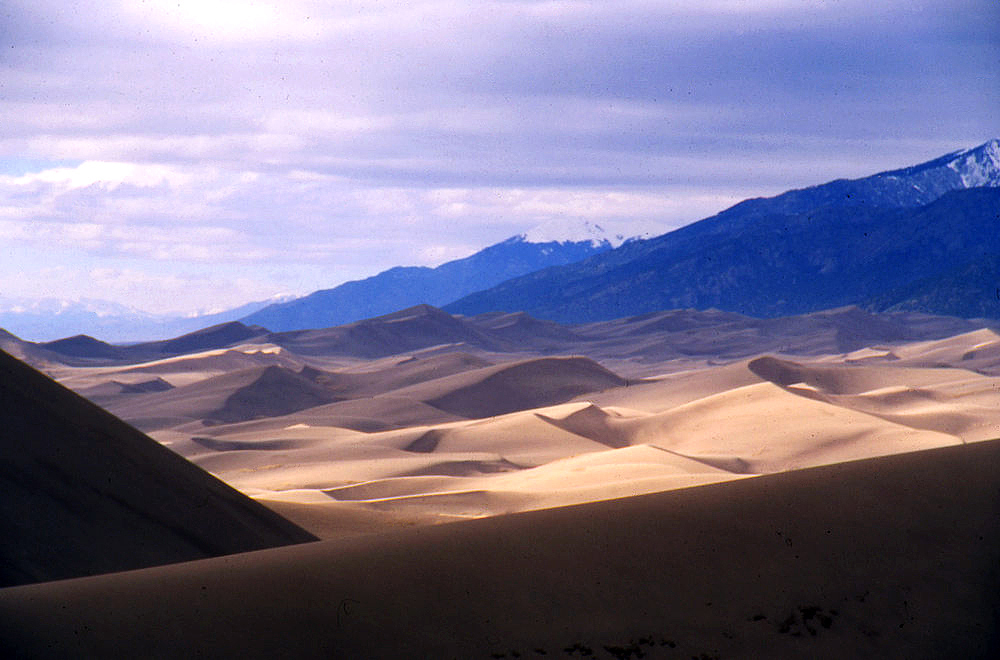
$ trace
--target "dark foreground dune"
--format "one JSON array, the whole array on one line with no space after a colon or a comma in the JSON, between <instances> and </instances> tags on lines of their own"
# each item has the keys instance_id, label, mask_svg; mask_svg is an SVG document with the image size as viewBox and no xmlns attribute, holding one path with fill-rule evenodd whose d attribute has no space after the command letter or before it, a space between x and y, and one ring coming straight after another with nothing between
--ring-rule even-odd
<instances>
[{"instance_id":1,"label":"dark foreground dune","mask_svg":"<svg viewBox=\"0 0 1000 660\"><path fill-rule=\"evenodd\" d=\"M0 351L0 586L74 577L191 560L314 540L309 534L118 419L7 354Z\"/></svg>"},{"instance_id":2,"label":"dark foreground dune","mask_svg":"<svg viewBox=\"0 0 1000 660\"><path fill-rule=\"evenodd\" d=\"M996 658L1000 586L1000 441L990 441L796 471L688 489L349 539L301 545L130 572L0 590L0 650L16 657L463 658Z\"/></svg>"}]
</instances>

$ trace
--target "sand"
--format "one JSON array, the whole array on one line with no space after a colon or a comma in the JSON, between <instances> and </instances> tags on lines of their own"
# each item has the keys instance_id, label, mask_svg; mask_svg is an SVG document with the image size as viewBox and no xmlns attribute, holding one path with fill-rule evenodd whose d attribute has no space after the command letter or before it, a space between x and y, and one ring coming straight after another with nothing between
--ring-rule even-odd
<instances>
[{"instance_id":1,"label":"sand","mask_svg":"<svg viewBox=\"0 0 1000 660\"><path fill-rule=\"evenodd\" d=\"M312 536L178 456L94 405L4 353L0 352L0 555L0 586L87 575L194 559L312 540Z\"/></svg>"},{"instance_id":2,"label":"sand","mask_svg":"<svg viewBox=\"0 0 1000 660\"><path fill-rule=\"evenodd\" d=\"M568 329L511 313L463 319L422 307L340 328L280 334L234 326L129 349L138 357L102 364L97 357L68 356L4 335L0 340L149 434L149 438L43 379L34 391L9 378L4 393L6 477L6 563L22 573L11 584L180 562L167 566L0 590L0 651L32 657L644 657L687 658L990 657L997 644L1000 471L1000 335L969 322L911 315L869 315L854 308L764 322L719 312L675 311ZM105 354L109 349L77 338L61 348ZM294 523L324 541L257 552L243 551L313 538Z\"/></svg>"},{"instance_id":3,"label":"sand","mask_svg":"<svg viewBox=\"0 0 1000 660\"><path fill-rule=\"evenodd\" d=\"M296 502L293 516L325 539L339 535L334 520L371 520L373 526L450 521L610 499L808 467L1000 437L1000 382L993 370L1000 362L1000 337L988 328L920 342L884 340L963 326L960 321L919 317L911 328L899 318L847 309L787 319L757 321L718 312L669 312L570 329L515 313L460 319L423 307L337 329L266 336L267 342L212 349L145 362L99 367L61 367L56 375L178 453L264 504ZM472 331L490 334L490 351L467 343L437 345L385 356L396 336L415 346L424 331L428 342ZM809 349L847 347L849 351L806 354L765 353L737 359L706 359L712 349L723 354L796 343ZM568 350L586 347L594 357L526 354L526 345L552 352L559 344ZM522 347L511 354L493 350L502 340ZM360 355L322 354L323 347L340 352L351 344ZM858 337L878 337L872 346L857 348ZM271 342L304 345L307 355ZM693 355L678 358L678 347Z\"/></svg>"},{"instance_id":4,"label":"sand","mask_svg":"<svg viewBox=\"0 0 1000 660\"><path fill-rule=\"evenodd\" d=\"M377 396L327 405L260 422L204 427L189 424L153 436L230 483L264 502L284 499L282 492L310 490L330 497L345 510L391 512L420 521L486 516L607 499L851 460L976 441L1000 435L1000 410L994 404L1000 380L961 369L836 364L761 358L611 387L602 387L566 403L539 407L525 394L526 409L483 418L473 404L446 413L433 405L438 392L473 389L488 400L492 383L483 374L516 374L516 369L479 368ZM494 393L498 405L510 405L513 398ZM509 391L518 382L502 381L496 392ZM216 444L190 441L193 437L215 438ZM329 511L329 502L317 498L311 501ZM524 391L530 391L531 377L525 377ZM328 536L330 527L312 530Z\"/></svg>"},{"instance_id":5,"label":"sand","mask_svg":"<svg viewBox=\"0 0 1000 660\"><path fill-rule=\"evenodd\" d=\"M0 590L0 638L8 654L36 657L395 658L883 658L996 657L1000 606L1000 502L997 498L1000 442L984 442L796 471L662 493L435 526L424 526L131 572Z\"/></svg>"}]
</instances>

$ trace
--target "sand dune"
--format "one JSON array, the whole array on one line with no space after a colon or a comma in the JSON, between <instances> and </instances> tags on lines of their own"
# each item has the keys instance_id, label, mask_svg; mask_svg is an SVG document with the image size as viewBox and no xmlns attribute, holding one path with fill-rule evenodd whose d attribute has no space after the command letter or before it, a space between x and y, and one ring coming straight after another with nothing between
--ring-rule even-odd
<instances>
[{"instance_id":1,"label":"sand dune","mask_svg":"<svg viewBox=\"0 0 1000 660\"><path fill-rule=\"evenodd\" d=\"M209 475L107 413L6 354L0 353L0 484L0 585L64 578L167 563L310 540L311 536Z\"/></svg>"},{"instance_id":2,"label":"sand dune","mask_svg":"<svg viewBox=\"0 0 1000 660\"><path fill-rule=\"evenodd\" d=\"M229 349L207 351L124 367L80 370L62 378L65 383L148 431L201 420L215 424L236 422L261 417L272 417L341 400L364 399L420 382L490 365L487 360L459 353L423 358L397 359L376 369L326 371L310 366L284 349L271 345L248 345ZM340 411L328 410L319 413L340 418L343 425L370 430L394 427L391 402L382 402L386 405L346 406ZM152 375L180 386L178 390L164 395L139 398L121 396L139 393L131 386ZM424 405L415 401L395 406L402 414L402 423L414 423L416 416L405 409ZM441 422L451 416L435 409L426 419ZM127 386L115 384L130 380Z\"/></svg>"},{"instance_id":3,"label":"sand dune","mask_svg":"<svg viewBox=\"0 0 1000 660\"><path fill-rule=\"evenodd\" d=\"M378 431L420 424L428 424L449 422L460 417L413 399L397 396L387 395L374 397L370 399L346 401L312 409L303 413L289 417L289 421L298 420L311 421L365 431Z\"/></svg>"},{"instance_id":4,"label":"sand dune","mask_svg":"<svg viewBox=\"0 0 1000 660\"><path fill-rule=\"evenodd\" d=\"M794 382L784 388L755 375L748 362L726 367L598 393L603 406L584 395L580 401L479 419L441 422L359 432L321 425L334 419L327 411L349 403L360 406L377 400L336 403L275 419L208 429L219 437L211 442L172 441L171 447L233 484L263 499L281 499L281 491L311 489L326 493L348 508L394 511L427 520L438 514L484 516L592 501L849 460L961 443L964 439L941 417L943 428L928 428L903 401L891 406L899 415L864 409L866 401L879 401L884 389L867 390L895 379L879 369L817 367L769 359L759 362L796 370ZM914 381L932 384L948 380L948 370L917 370ZM803 389L799 378L828 385L829 390ZM706 393L713 374L721 392ZM635 393L634 409L619 405L631 395ZM642 401L659 401L656 407Z\"/></svg>"},{"instance_id":5,"label":"sand dune","mask_svg":"<svg viewBox=\"0 0 1000 660\"><path fill-rule=\"evenodd\" d=\"M896 425L880 418L789 393L770 383L759 383L714 395L677 407L634 426L635 442L653 442L665 448L692 456L737 458L748 463L750 472L765 473L854 459L959 443L960 439L951 435Z\"/></svg>"},{"instance_id":6,"label":"sand dune","mask_svg":"<svg viewBox=\"0 0 1000 660\"><path fill-rule=\"evenodd\" d=\"M175 387L162 378L148 378L142 379L128 379L134 382L125 382L117 380L111 380L77 392L89 399L99 396L106 397L113 397L118 395L141 394L166 391Z\"/></svg>"},{"instance_id":7,"label":"sand dune","mask_svg":"<svg viewBox=\"0 0 1000 660\"><path fill-rule=\"evenodd\" d=\"M91 578L0 590L0 638L7 653L45 657L448 658L584 657L605 658L989 658L1000 650L996 613L1000 588L1000 503L995 496L1000 472L1000 444L990 441L617 500L446 525L409 529Z\"/></svg>"},{"instance_id":8,"label":"sand dune","mask_svg":"<svg viewBox=\"0 0 1000 660\"><path fill-rule=\"evenodd\" d=\"M59 355L43 348L37 344L25 341L7 331L0 328L0 350L38 369L43 369L47 370L55 368L61 365L61 360Z\"/></svg>"},{"instance_id":9,"label":"sand dune","mask_svg":"<svg viewBox=\"0 0 1000 660\"><path fill-rule=\"evenodd\" d=\"M387 393L412 385L476 369L493 366L492 362L464 352L451 352L439 355L399 357L386 360L368 362L351 368L338 369L335 373L307 366L302 374L345 398L365 398Z\"/></svg>"},{"instance_id":10,"label":"sand dune","mask_svg":"<svg viewBox=\"0 0 1000 660\"><path fill-rule=\"evenodd\" d=\"M511 344L518 346L523 350L543 351L564 349L567 345L586 341L585 337L572 329L554 322L536 319L523 312L515 313L494 313L482 315L468 319L474 326L488 331L491 335Z\"/></svg>"},{"instance_id":11,"label":"sand dune","mask_svg":"<svg viewBox=\"0 0 1000 660\"><path fill-rule=\"evenodd\" d=\"M77 387L76 392L91 401L105 408L131 395L161 392L173 389L173 385L161 378L146 378L145 379L127 378L120 380L111 379L89 387Z\"/></svg>"},{"instance_id":12,"label":"sand dune","mask_svg":"<svg viewBox=\"0 0 1000 660\"><path fill-rule=\"evenodd\" d=\"M69 367L62 365L48 368L47 372L68 387L88 397L95 390L102 396L107 397L101 405L111 405L115 403L112 383L117 382L131 385L159 378L177 388L244 369L271 366L279 366L295 370L301 370L305 363L298 357L277 346L269 344L246 344L227 349L215 349L148 361L98 367Z\"/></svg>"},{"instance_id":13,"label":"sand dune","mask_svg":"<svg viewBox=\"0 0 1000 660\"><path fill-rule=\"evenodd\" d=\"M247 326L237 321L233 321L198 330L173 339L159 342L150 342L133 347L133 353L157 353L163 355L175 355L214 349L231 346L240 343L246 343L265 335L267 331L263 328L256 326Z\"/></svg>"},{"instance_id":14,"label":"sand dune","mask_svg":"<svg viewBox=\"0 0 1000 660\"><path fill-rule=\"evenodd\" d=\"M1000 417L1000 336L987 328L945 338L941 330L970 325L956 320L866 314L854 308L767 322L716 312L670 312L569 329L506 313L463 320L423 307L337 329L254 336L251 344L212 345L257 330L226 326L191 339L209 350L105 366L50 365L56 375L143 428L175 454L153 457L149 439L75 399L50 415L7 410L20 436L47 440L3 449L24 470L0 473L11 485L4 522L24 548L11 550L15 569L41 580L227 552L214 535L258 548L260 519L302 540L285 521L235 493L211 497L205 514L189 512L205 488L178 454L327 541L320 544L0 592L0 650L45 656L162 656L431 657L605 657L935 657L985 657L997 642L998 488ZM133 439L121 446L101 435L101 450L65 442L79 428ZM46 402L52 392L21 387L15 377L4 384L12 396ZM45 524L25 525L23 510L37 510ZM136 518L130 533L106 527ZM45 349L7 339L37 357Z\"/></svg>"},{"instance_id":15,"label":"sand dune","mask_svg":"<svg viewBox=\"0 0 1000 660\"><path fill-rule=\"evenodd\" d=\"M334 393L298 372L280 366L268 366L245 369L204 379L192 384L165 391L136 396L109 404L109 409L142 428L148 430L181 424L189 421L202 420L212 424L237 422L260 417L272 417L332 402L338 399Z\"/></svg>"},{"instance_id":16,"label":"sand dune","mask_svg":"<svg viewBox=\"0 0 1000 660\"><path fill-rule=\"evenodd\" d=\"M585 503L734 479L742 476L733 471L649 445L641 445L610 451L594 451L551 461L535 468L521 469L508 461L470 461L464 464L453 461L429 466L422 471L430 474L384 478L323 490L331 498L385 511L423 511L477 517ZM443 507L442 499L447 499L447 508Z\"/></svg>"},{"instance_id":17,"label":"sand dune","mask_svg":"<svg viewBox=\"0 0 1000 660\"><path fill-rule=\"evenodd\" d=\"M623 379L588 358L541 358L480 369L438 379L396 391L397 396L410 396L447 412L469 418L481 418L563 402L577 395L623 385Z\"/></svg>"},{"instance_id":18,"label":"sand dune","mask_svg":"<svg viewBox=\"0 0 1000 660\"><path fill-rule=\"evenodd\" d=\"M68 358L75 358L105 360L115 361L124 359L124 352L107 343L86 335L77 335L75 336L40 344L46 349Z\"/></svg>"},{"instance_id":19,"label":"sand dune","mask_svg":"<svg viewBox=\"0 0 1000 660\"><path fill-rule=\"evenodd\" d=\"M375 366L363 365L346 371L353 374L364 374L366 378L356 391L358 396L368 396L387 392L411 385L475 369L495 366L492 362L475 355L458 351L441 354L425 355L415 354L407 357L391 359L388 364L373 363Z\"/></svg>"},{"instance_id":20,"label":"sand dune","mask_svg":"<svg viewBox=\"0 0 1000 660\"><path fill-rule=\"evenodd\" d=\"M1000 379L964 369L939 366L935 368L908 366L899 359L893 367L804 365L770 358L751 361L749 366L756 373L784 386L787 391L869 414L900 425L952 434L968 442L1000 436L1000 411L997 407L996 393L1000 391ZM940 357L939 351L961 352L963 344L968 345L968 339L943 346L935 341L929 348ZM912 347L902 347L899 352L914 357L917 364L927 364L923 353ZM962 365L965 361L959 358L955 364Z\"/></svg>"},{"instance_id":21,"label":"sand dune","mask_svg":"<svg viewBox=\"0 0 1000 660\"><path fill-rule=\"evenodd\" d=\"M898 356L905 366L925 366L934 367L943 365L960 366L966 369L975 370L994 375L1000 375L1000 336L992 329L982 329L977 331L943 339L917 343L901 347L898 351Z\"/></svg>"},{"instance_id":22,"label":"sand dune","mask_svg":"<svg viewBox=\"0 0 1000 660\"><path fill-rule=\"evenodd\" d=\"M271 336L272 340L301 355L347 355L371 359L441 345L473 347L488 350L504 350L508 348L500 339L486 334L475 327L429 305L420 305L394 313L333 328L277 333Z\"/></svg>"},{"instance_id":23,"label":"sand dune","mask_svg":"<svg viewBox=\"0 0 1000 660\"><path fill-rule=\"evenodd\" d=\"M338 329L267 336L285 343L247 344L104 368L65 368L63 378L141 428L154 431L155 439L262 502L295 503L294 514L317 533L337 535L334 520L419 524L575 504L875 456L1000 437L999 383L987 374L999 337L988 329L916 343L884 342L838 354L803 355L767 354L716 364L699 356L715 350L737 354L784 344L810 348L855 346L865 337L903 337L937 332L954 320L919 319L915 330L893 315L869 315L853 308L766 322L719 312L674 311L569 329L518 314L495 314L463 320L423 307ZM470 328L524 347L536 333L536 350L560 344L620 357L610 363L632 377L624 379L591 359L499 353L458 337ZM373 355L442 339L461 341L365 360L322 353L327 348L374 341ZM163 392L136 392L157 377L181 386ZM287 348L297 342L309 355L305 358Z\"/></svg>"},{"instance_id":24,"label":"sand dune","mask_svg":"<svg viewBox=\"0 0 1000 660\"><path fill-rule=\"evenodd\" d=\"M639 380L623 380L584 358L537 358L483 366L484 358L461 352L381 359L329 371L305 366L294 378L352 398L255 420L204 426L230 393L248 384L232 373L214 400L200 392L193 400L212 407L189 413L184 423L162 417L156 437L187 458L262 501L285 501L294 492L298 515L313 505L332 518L365 519L367 513L393 515L393 524L408 520L417 523L561 506L985 439L1000 435L999 380L960 368L906 366L904 360L920 360L921 349L948 350L959 363L968 346L983 345L990 336L981 334L944 343L894 346L899 359L875 361L821 356L814 358L762 357ZM312 530L330 534L331 525L317 524ZM286 398L299 390L282 383ZM247 401L247 409L265 410ZM580 391L572 402L558 404ZM872 348L871 357L886 354ZM130 415L141 409L130 403Z\"/></svg>"}]
</instances>

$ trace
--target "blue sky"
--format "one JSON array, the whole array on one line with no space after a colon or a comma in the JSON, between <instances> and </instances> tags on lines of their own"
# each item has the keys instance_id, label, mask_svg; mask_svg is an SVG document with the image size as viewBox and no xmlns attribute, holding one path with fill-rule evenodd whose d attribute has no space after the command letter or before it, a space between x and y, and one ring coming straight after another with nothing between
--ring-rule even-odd
<instances>
[{"instance_id":1,"label":"blue sky","mask_svg":"<svg viewBox=\"0 0 1000 660\"><path fill-rule=\"evenodd\" d=\"M575 218L597 222L614 232L658 234L716 212L742 199L919 162L1000 135L1000 6L993 0L941 2L679 1L312 2L7 0L0 11L0 294L7 296L107 299L155 312L219 309L282 293L305 293L400 265L435 265L547 222Z\"/></svg>"}]
</instances>

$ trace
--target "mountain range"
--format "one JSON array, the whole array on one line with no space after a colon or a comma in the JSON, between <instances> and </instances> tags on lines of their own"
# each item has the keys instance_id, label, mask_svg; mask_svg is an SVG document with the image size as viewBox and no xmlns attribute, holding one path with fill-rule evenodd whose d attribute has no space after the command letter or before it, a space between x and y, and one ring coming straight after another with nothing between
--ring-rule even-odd
<instances>
[{"instance_id":1,"label":"mountain range","mask_svg":"<svg viewBox=\"0 0 1000 660\"><path fill-rule=\"evenodd\" d=\"M328 327L382 315L419 304L442 305L474 292L489 288L509 279L545 268L573 263L611 249L613 240L598 233L589 237L573 237L578 240L552 240L550 235L538 234L538 241L533 234L515 236L464 258L451 261L437 267L395 267L363 280L348 282L331 289L321 290L295 300L273 304L240 319L244 323L263 326L278 331ZM592 229L601 229L589 224Z\"/></svg>"},{"instance_id":2,"label":"mountain range","mask_svg":"<svg viewBox=\"0 0 1000 660\"><path fill-rule=\"evenodd\" d=\"M1000 217L1000 140L995 139L975 148L951 154L923 164L855 180L841 180L772 197L746 200L714 216L650 240L633 242L574 264L534 272L468 296L444 307L449 312L471 315L496 311L525 311L539 318L575 323L624 317L672 308L715 308L760 317L777 317L854 304L877 310L890 309L1000 317L1000 302L994 294L1000 280L989 266L1000 253L1000 241L995 231ZM939 284L950 293L935 293Z\"/></svg>"},{"instance_id":3,"label":"mountain range","mask_svg":"<svg viewBox=\"0 0 1000 660\"><path fill-rule=\"evenodd\" d=\"M180 335L241 318L271 304L289 299L285 296L250 303L228 310L184 316L167 314L154 314L107 300L84 299L75 301L51 298L29 299L0 296L0 326L22 337L28 337L37 341L49 341L82 333L98 336L107 341L118 342L144 341Z\"/></svg>"},{"instance_id":4,"label":"mountain range","mask_svg":"<svg viewBox=\"0 0 1000 660\"><path fill-rule=\"evenodd\" d=\"M279 332L332 327L384 315L419 304L429 304L459 315L524 311L539 319L576 323L627 317L668 309L719 309L762 318L800 314L855 304L871 311L914 311L965 317L1000 318L1000 244L995 231L1000 210L1000 140L994 139L974 148L958 151L918 165L852 180L841 179L768 198L748 199L720 213L655 238L612 236L593 223L565 222L533 230L436 267L395 267L363 280L352 281L299 298L255 302L232 310L186 318L154 315L103 301L28 301L0 299L0 327L42 342L83 332L115 343L175 336L233 320Z\"/></svg>"},{"instance_id":5,"label":"mountain range","mask_svg":"<svg viewBox=\"0 0 1000 660\"><path fill-rule=\"evenodd\" d=\"M418 304L444 305L473 292L488 288L508 279L551 266L571 263L618 246L632 239L610 234L594 222L568 222L544 224L465 257L434 267L395 267L363 280L347 282L336 287L317 291L302 297L280 296L222 311L186 316L150 313L106 300L25 299L0 296L0 327L36 341L48 341L80 334L94 335L111 342L138 342L176 336L239 319L250 325L263 325L278 331L328 327L382 315Z\"/></svg>"}]
</instances>

